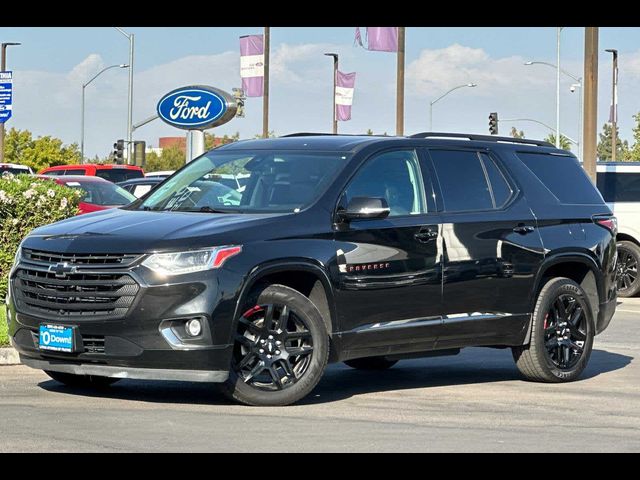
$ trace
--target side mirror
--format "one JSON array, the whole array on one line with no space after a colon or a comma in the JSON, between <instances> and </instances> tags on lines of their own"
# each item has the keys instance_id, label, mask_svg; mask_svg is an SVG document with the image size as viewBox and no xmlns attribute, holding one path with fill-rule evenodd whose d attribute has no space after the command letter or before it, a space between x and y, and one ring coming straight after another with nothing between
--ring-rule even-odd
<instances>
[{"instance_id":1,"label":"side mirror","mask_svg":"<svg viewBox=\"0 0 640 480\"><path fill-rule=\"evenodd\" d=\"M353 197L348 204L346 209L342 209L338 211L338 216L343 220L349 221L357 219L379 219L386 218L391 211L385 198L369 197Z\"/></svg>"}]
</instances>

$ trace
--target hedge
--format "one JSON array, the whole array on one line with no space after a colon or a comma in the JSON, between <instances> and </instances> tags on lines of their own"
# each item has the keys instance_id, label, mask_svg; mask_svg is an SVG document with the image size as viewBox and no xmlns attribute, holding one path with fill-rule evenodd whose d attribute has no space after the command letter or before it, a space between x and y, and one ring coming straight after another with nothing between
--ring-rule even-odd
<instances>
[{"instance_id":1,"label":"hedge","mask_svg":"<svg viewBox=\"0 0 640 480\"><path fill-rule=\"evenodd\" d=\"M67 218L77 214L81 191L64 186L47 179L38 179L28 175L21 175L15 176L6 174L0 177L0 244L2 248L0 252L0 298L4 301L6 293L8 277L17 249L21 241L29 232L35 228Z\"/></svg>"}]
</instances>

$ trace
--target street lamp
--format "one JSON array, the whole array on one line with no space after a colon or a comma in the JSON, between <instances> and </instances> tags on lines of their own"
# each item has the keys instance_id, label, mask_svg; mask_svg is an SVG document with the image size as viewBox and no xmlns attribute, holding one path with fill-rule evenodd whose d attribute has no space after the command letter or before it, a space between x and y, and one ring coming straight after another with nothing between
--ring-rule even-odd
<instances>
[{"instance_id":1,"label":"street lamp","mask_svg":"<svg viewBox=\"0 0 640 480\"><path fill-rule=\"evenodd\" d=\"M338 134L338 128L336 108L336 97L337 77L339 57L338 53L326 53L323 55L333 57L333 109L333 134Z\"/></svg>"},{"instance_id":2,"label":"street lamp","mask_svg":"<svg viewBox=\"0 0 640 480\"><path fill-rule=\"evenodd\" d=\"M582 91L579 96L578 111L579 109L579 140L578 144L579 150L579 155L582 160L582 139L583 131L582 133L583 112ZM559 72L567 76L577 82L571 85L570 90L572 93L578 88L582 88L582 78L574 75L565 70L560 67ZM557 66L551 63L540 61L528 61L523 64L527 66L534 65L544 65L558 70ZM559 101L557 98L557 106Z\"/></svg>"},{"instance_id":3,"label":"street lamp","mask_svg":"<svg viewBox=\"0 0 640 480\"><path fill-rule=\"evenodd\" d=\"M6 71L6 48L9 46L18 46L22 44L18 42L5 42L1 44L1 52L0 71ZM4 123L0 123L0 162L4 162L4 146L5 128Z\"/></svg>"},{"instance_id":4,"label":"street lamp","mask_svg":"<svg viewBox=\"0 0 640 480\"><path fill-rule=\"evenodd\" d=\"M429 130L432 131L433 129L433 105L440 100L452 92L458 89L467 87L472 88L478 85L474 83L466 83L468 84L463 84L455 87L446 92L442 95L434 100L430 102L430 111L429 115L430 125Z\"/></svg>"},{"instance_id":5,"label":"street lamp","mask_svg":"<svg viewBox=\"0 0 640 480\"><path fill-rule=\"evenodd\" d=\"M127 163L131 163L133 143L133 122L132 118L133 112L133 79L134 57L134 33L129 34L120 27L113 27L129 40L129 75L128 98L128 109L127 132Z\"/></svg>"},{"instance_id":6,"label":"street lamp","mask_svg":"<svg viewBox=\"0 0 640 480\"><path fill-rule=\"evenodd\" d=\"M618 67L618 51L615 49L605 49L606 52L612 53L612 61L613 59L612 68L612 104L610 114L610 121L612 128L612 155L611 160L616 162L617 138L617 99Z\"/></svg>"},{"instance_id":7,"label":"street lamp","mask_svg":"<svg viewBox=\"0 0 640 480\"><path fill-rule=\"evenodd\" d=\"M85 123L85 90L87 86L103 73L108 70L114 68L127 68L130 66L127 64L115 64L104 68L95 75L88 81L82 85L81 117L81 160L84 164L84 145L85 131L84 127Z\"/></svg>"}]
</instances>

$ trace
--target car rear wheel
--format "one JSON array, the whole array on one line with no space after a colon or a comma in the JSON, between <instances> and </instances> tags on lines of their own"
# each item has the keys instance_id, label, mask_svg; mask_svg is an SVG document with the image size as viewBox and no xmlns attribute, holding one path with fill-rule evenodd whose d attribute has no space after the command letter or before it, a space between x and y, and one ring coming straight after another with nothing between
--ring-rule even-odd
<instances>
[{"instance_id":1,"label":"car rear wheel","mask_svg":"<svg viewBox=\"0 0 640 480\"><path fill-rule=\"evenodd\" d=\"M385 370L390 368L394 366L397 362L397 360L388 360L383 357L368 357L364 358L360 358L356 359L348 360L344 362L349 367L360 370L367 370L376 371Z\"/></svg>"},{"instance_id":2,"label":"car rear wheel","mask_svg":"<svg viewBox=\"0 0 640 480\"><path fill-rule=\"evenodd\" d=\"M257 406L276 406L294 403L309 394L317 384L325 370L329 352L329 338L321 314L310 300L299 292L283 285L271 285L263 290L245 306L243 315L238 320L229 379L220 387L226 396L240 403Z\"/></svg>"},{"instance_id":3,"label":"car rear wheel","mask_svg":"<svg viewBox=\"0 0 640 480\"><path fill-rule=\"evenodd\" d=\"M119 378L115 378L89 375L78 375L60 372L50 371L43 371L54 380L71 387L78 387L87 388L85 387L100 388L107 387L120 380Z\"/></svg>"},{"instance_id":4,"label":"car rear wheel","mask_svg":"<svg viewBox=\"0 0 640 480\"><path fill-rule=\"evenodd\" d=\"M623 297L631 297L636 295L640 290L640 276L638 273L638 267L640 264L640 247L631 241L621 241L617 243L617 249L618 255L617 262L616 283L618 296Z\"/></svg>"},{"instance_id":5,"label":"car rear wheel","mask_svg":"<svg viewBox=\"0 0 640 480\"><path fill-rule=\"evenodd\" d=\"M532 318L531 335L530 343L524 346L514 347L512 350L518 369L528 380L542 382L567 382L577 379L586 367L592 350L594 334L594 318L587 297L583 289L575 281L559 277L549 280L543 287L538 297Z\"/></svg>"}]
</instances>

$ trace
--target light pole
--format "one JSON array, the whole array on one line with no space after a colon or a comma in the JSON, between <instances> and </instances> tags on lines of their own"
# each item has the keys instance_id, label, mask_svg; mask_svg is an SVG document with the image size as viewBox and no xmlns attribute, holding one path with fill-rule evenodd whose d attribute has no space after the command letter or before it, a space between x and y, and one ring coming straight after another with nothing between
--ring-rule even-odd
<instances>
[{"instance_id":1,"label":"light pole","mask_svg":"<svg viewBox=\"0 0 640 480\"><path fill-rule=\"evenodd\" d=\"M555 65L551 63L540 61L528 61L523 64L528 66L533 65L543 65L548 66L555 69L561 73L573 79L576 83L571 86L571 92L575 91L575 88L582 88L582 78L574 75L561 68L560 69ZM579 102L578 106L579 112L579 155L582 160L582 133L583 111L583 102L582 97L583 93L581 90L579 97Z\"/></svg>"},{"instance_id":2,"label":"light pole","mask_svg":"<svg viewBox=\"0 0 640 480\"><path fill-rule=\"evenodd\" d=\"M114 68L127 68L130 66L126 64L115 64L104 68L95 75L88 81L82 85L81 115L81 140L80 144L81 154L81 162L84 163L84 153L85 123L85 90L87 86L103 73L108 70Z\"/></svg>"},{"instance_id":3,"label":"light pole","mask_svg":"<svg viewBox=\"0 0 640 480\"><path fill-rule=\"evenodd\" d=\"M560 148L560 72L560 50L561 32L563 27L557 27L557 61L556 84L556 138L555 144L556 148Z\"/></svg>"},{"instance_id":4,"label":"light pole","mask_svg":"<svg viewBox=\"0 0 640 480\"><path fill-rule=\"evenodd\" d=\"M610 119L612 130L612 161L616 161L617 139L617 103L618 57L618 51L615 49L605 49L606 52L612 53L612 104L610 114Z\"/></svg>"},{"instance_id":5,"label":"light pole","mask_svg":"<svg viewBox=\"0 0 640 480\"><path fill-rule=\"evenodd\" d=\"M333 57L333 103L332 101L333 109L333 121L332 119L333 134L338 134L338 126L336 110L336 98L337 76L339 59L339 55L336 53L325 53L324 55Z\"/></svg>"},{"instance_id":6,"label":"light pole","mask_svg":"<svg viewBox=\"0 0 640 480\"><path fill-rule=\"evenodd\" d=\"M128 109L127 132L127 163L131 163L132 156L133 140L132 136L133 134L133 122L132 118L133 112L133 80L134 58L134 33L129 34L119 27L113 27L123 35L129 39L129 75L128 98Z\"/></svg>"},{"instance_id":7,"label":"light pole","mask_svg":"<svg viewBox=\"0 0 640 480\"><path fill-rule=\"evenodd\" d=\"M1 44L1 54L0 71L5 71L6 67L6 48L9 46L18 46L22 43L14 42L6 42ZM4 146L5 128L4 123L0 123L0 162L4 162Z\"/></svg>"},{"instance_id":8,"label":"light pole","mask_svg":"<svg viewBox=\"0 0 640 480\"><path fill-rule=\"evenodd\" d=\"M439 97L434 100L430 102L430 106L429 117L430 123L429 130L432 131L433 129L433 105L440 100L452 92L458 89L467 87L472 88L478 85L474 83L468 83L466 84L459 85L451 89Z\"/></svg>"}]
</instances>

